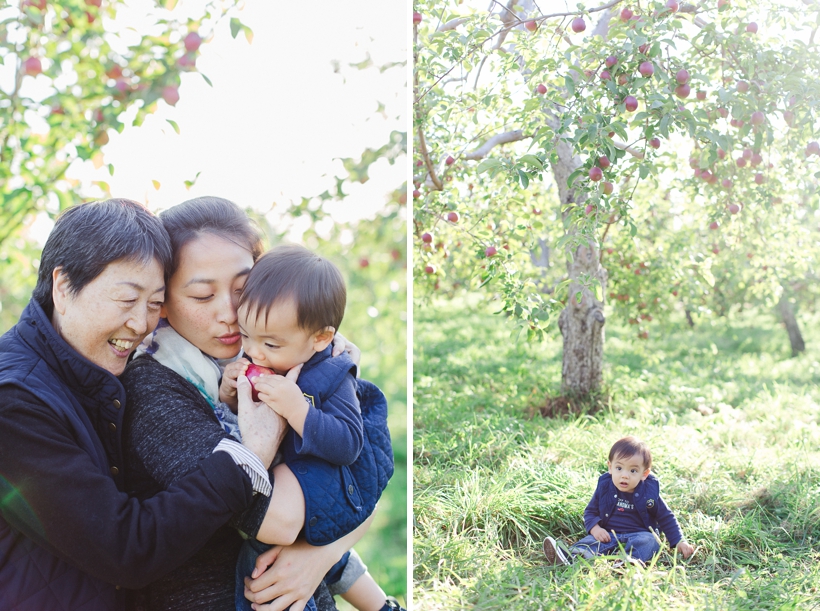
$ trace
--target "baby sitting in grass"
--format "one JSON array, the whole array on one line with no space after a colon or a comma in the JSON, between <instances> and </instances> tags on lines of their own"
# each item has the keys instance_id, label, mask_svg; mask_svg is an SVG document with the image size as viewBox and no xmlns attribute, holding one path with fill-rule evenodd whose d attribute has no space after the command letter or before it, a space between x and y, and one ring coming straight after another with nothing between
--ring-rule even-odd
<instances>
[{"instance_id":1,"label":"baby sitting in grass","mask_svg":"<svg viewBox=\"0 0 820 611\"><path fill-rule=\"evenodd\" d=\"M584 511L584 525L589 534L568 548L551 537L544 539L543 549L549 563L569 565L578 557L589 559L595 556L616 553L622 547L632 561L641 564L648 562L660 551L660 540L657 534L658 529L664 533L670 545L688 559L694 552L694 548L684 540L682 532L675 516L660 496L659 483L656 477L650 473L652 459L650 451L645 443L629 436L618 440L609 451L608 472L600 476L594 495Z\"/></svg>"}]
</instances>

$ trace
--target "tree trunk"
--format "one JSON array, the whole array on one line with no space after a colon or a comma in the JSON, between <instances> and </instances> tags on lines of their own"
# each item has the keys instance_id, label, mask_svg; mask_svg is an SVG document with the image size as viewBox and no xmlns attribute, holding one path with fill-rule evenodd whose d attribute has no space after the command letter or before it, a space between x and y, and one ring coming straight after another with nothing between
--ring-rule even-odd
<instances>
[{"instance_id":1,"label":"tree trunk","mask_svg":"<svg viewBox=\"0 0 820 611\"><path fill-rule=\"evenodd\" d=\"M598 389L602 381L604 330L603 302L596 299L595 295L578 281L582 274L586 274L594 281L599 281L602 288L602 298L606 293L607 271L601 266L598 249L593 246L581 246L568 253L567 269L570 280L566 307L559 316L558 324L563 338L562 377L561 393L576 396L585 395ZM581 165L580 159L572 154L571 148L565 142L557 144L558 161L552 168L558 188L562 211L570 207L583 205L584 197L566 185L570 174ZM569 232L573 231L571 224Z\"/></svg>"},{"instance_id":2,"label":"tree trunk","mask_svg":"<svg viewBox=\"0 0 820 611\"><path fill-rule=\"evenodd\" d=\"M778 309L781 317L785 325L788 334L793 357L805 351L805 343L796 318L793 306L787 297L785 290L778 303Z\"/></svg>"},{"instance_id":3,"label":"tree trunk","mask_svg":"<svg viewBox=\"0 0 820 611\"><path fill-rule=\"evenodd\" d=\"M603 302L596 299L594 294L578 281L582 274L587 274L590 280L600 282L602 289L602 298L606 293L607 272L601 265L597 247L582 246L567 252L567 269L570 282L566 307L559 316L558 325L563 337L562 381L561 388L562 395L583 396L598 389L602 381L604 326ZM562 214L568 215L568 205L577 206L582 205L586 197L567 186L567 180L571 173L582 165L580 158L574 154L570 145L559 139L556 149L558 160L550 165L558 188ZM499 14L505 23L520 19L519 15L533 14L535 6L534 0L509 0L507 8ZM606 38L611 12L605 11L592 33ZM549 110L545 110L545 121L557 132L559 128L559 117ZM571 223L567 231L570 235L576 231ZM501 37L496 46L504 44ZM513 10L517 4L521 12ZM513 44L507 52L515 50ZM580 300L576 297L580 292Z\"/></svg>"}]
</instances>

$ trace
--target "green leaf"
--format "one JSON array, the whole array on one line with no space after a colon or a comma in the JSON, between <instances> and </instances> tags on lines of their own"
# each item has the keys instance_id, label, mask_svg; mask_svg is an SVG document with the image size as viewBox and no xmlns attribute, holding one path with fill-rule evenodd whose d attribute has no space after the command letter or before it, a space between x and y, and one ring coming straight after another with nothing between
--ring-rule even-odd
<instances>
[{"instance_id":1,"label":"green leaf","mask_svg":"<svg viewBox=\"0 0 820 611\"><path fill-rule=\"evenodd\" d=\"M174 131L178 134L180 134L180 129L178 125L175 121L168 119L166 119L169 124L173 127Z\"/></svg>"},{"instance_id":2,"label":"green leaf","mask_svg":"<svg viewBox=\"0 0 820 611\"><path fill-rule=\"evenodd\" d=\"M484 159L477 167L477 172L480 174L501 166L501 162L498 160L493 158Z\"/></svg>"},{"instance_id":3,"label":"green leaf","mask_svg":"<svg viewBox=\"0 0 820 611\"><path fill-rule=\"evenodd\" d=\"M575 82L573 78L567 75L564 79L565 81L565 86L567 89L570 96L574 96L575 92Z\"/></svg>"},{"instance_id":4,"label":"green leaf","mask_svg":"<svg viewBox=\"0 0 820 611\"><path fill-rule=\"evenodd\" d=\"M528 175L524 172L520 170L518 172L520 182L523 188L527 188L529 184L529 179Z\"/></svg>"},{"instance_id":5,"label":"green leaf","mask_svg":"<svg viewBox=\"0 0 820 611\"><path fill-rule=\"evenodd\" d=\"M663 136L667 138L669 137L668 126L671 120L671 115L663 115L660 125L660 131Z\"/></svg>"},{"instance_id":6,"label":"green leaf","mask_svg":"<svg viewBox=\"0 0 820 611\"><path fill-rule=\"evenodd\" d=\"M585 174L586 170L584 167L581 167L576 170L568 177L567 182L567 186L572 189L575 179Z\"/></svg>"},{"instance_id":7,"label":"green leaf","mask_svg":"<svg viewBox=\"0 0 820 611\"><path fill-rule=\"evenodd\" d=\"M541 161L534 155L528 154L520 158L520 162L525 164L534 166L543 171L543 165Z\"/></svg>"},{"instance_id":8,"label":"green leaf","mask_svg":"<svg viewBox=\"0 0 820 611\"><path fill-rule=\"evenodd\" d=\"M213 85L211 81L205 74L200 72L199 74L201 75L201 76L209 86L213 87Z\"/></svg>"},{"instance_id":9,"label":"green leaf","mask_svg":"<svg viewBox=\"0 0 820 611\"><path fill-rule=\"evenodd\" d=\"M243 25L238 18L232 17L230 20L230 28L231 36L235 39L239 32L243 29Z\"/></svg>"}]
</instances>

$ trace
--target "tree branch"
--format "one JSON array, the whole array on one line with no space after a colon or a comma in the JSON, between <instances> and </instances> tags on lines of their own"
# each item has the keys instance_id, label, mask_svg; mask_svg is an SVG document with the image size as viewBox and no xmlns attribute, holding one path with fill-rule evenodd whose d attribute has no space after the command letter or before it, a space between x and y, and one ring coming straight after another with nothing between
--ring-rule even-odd
<instances>
[{"instance_id":1,"label":"tree branch","mask_svg":"<svg viewBox=\"0 0 820 611\"><path fill-rule=\"evenodd\" d=\"M458 26L469 21L469 18L455 18L442 25L437 28L436 32L442 32L451 30L455 30Z\"/></svg>"},{"instance_id":2,"label":"tree branch","mask_svg":"<svg viewBox=\"0 0 820 611\"><path fill-rule=\"evenodd\" d=\"M424 136L423 131L421 126L418 127L419 148L425 163L429 176L437 190L443 190L443 184L436 174L426 146L426 142Z\"/></svg>"},{"instance_id":3,"label":"tree branch","mask_svg":"<svg viewBox=\"0 0 820 611\"><path fill-rule=\"evenodd\" d=\"M476 160L483 159L494 147L499 145L523 140L532 137L524 134L521 130L514 130L493 136L478 148L473 151L466 153L462 158L469 160Z\"/></svg>"}]
</instances>

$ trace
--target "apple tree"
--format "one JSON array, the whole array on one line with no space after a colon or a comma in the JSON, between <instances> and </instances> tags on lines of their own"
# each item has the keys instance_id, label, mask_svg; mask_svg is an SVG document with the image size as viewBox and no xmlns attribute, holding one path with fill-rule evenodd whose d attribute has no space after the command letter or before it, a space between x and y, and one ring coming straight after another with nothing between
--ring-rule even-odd
<instances>
[{"instance_id":1,"label":"apple tree","mask_svg":"<svg viewBox=\"0 0 820 611\"><path fill-rule=\"evenodd\" d=\"M488 290L531 338L544 334L557 319L564 341L562 393L593 393L601 383L606 305L635 326L639 337L647 337L651 323L682 303L688 312L716 308L720 299L775 302L816 273L818 216L817 185L820 145L816 143L819 63L815 39L820 7L812 0L747 4L731 0L706 1L701 3L612 1L599 6L555 9L526 0L486 5L432 0L416 4L414 18L414 229L418 251L415 270L419 298L468 288ZM734 254L717 260L715 250Z\"/></svg>"},{"instance_id":2,"label":"apple tree","mask_svg":"<svg viewBox=\"0 0 820 611\"><path fill-rule=\"evenodd\" d=\"M34 271L29 264L38 254L20 238L20 227L33 221L38 211L53 215L75 203L109 193L105 182L94 183L95 193L84 193L65 173L74 162L89 161L100 167L105 164L102 148L108 142L110 130L122 131L126 124L138 125L161 104L175 105L179 99L180 73L195 71L200 45L211 37L219 21L229 18L233 36L251 31L239 21L235 0L214 0L204 5L196 18L178 16L175 0L147 2L146 27L141 33L125 27L115 19L126 3L120 0L0 0L0 60L3 64L0 99L0 263L3 267L2 299L26 300ZM115 168L108 163L108 170L113 174Z\"/></svg>"}]
</instances>

